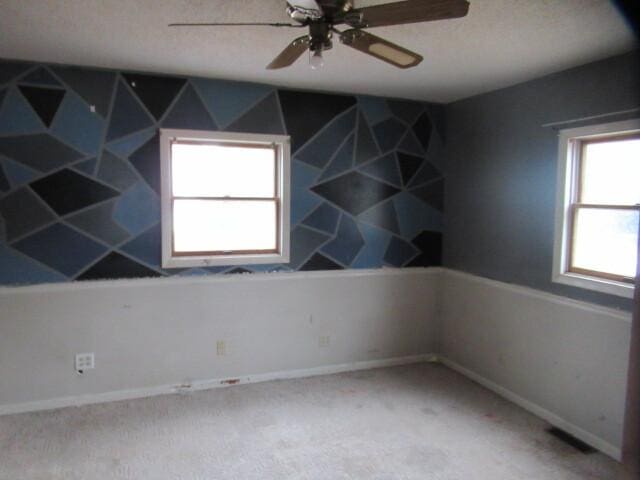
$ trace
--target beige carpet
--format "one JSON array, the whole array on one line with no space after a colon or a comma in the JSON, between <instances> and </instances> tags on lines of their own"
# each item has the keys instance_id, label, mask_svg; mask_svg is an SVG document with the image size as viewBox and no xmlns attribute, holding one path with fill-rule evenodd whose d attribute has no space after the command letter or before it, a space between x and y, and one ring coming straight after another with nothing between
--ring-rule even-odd
<instances>
[{"instance_id":1,"label":"beige carpet","mask_svg":"<svg viewBox=\"0 0 640 480\"><path fill-rule=\"evenodd\" d=\"M38 413L0 417L0 480L28 480L187 479L191 480L238 479L354 479L468 480L537 479L615 479L616 463L599 453L584 455L544 432L547 424L444 367L433 364L416 365L318 377L237 386L186 395L171 395Z\"/></svg>"}]
</instances>

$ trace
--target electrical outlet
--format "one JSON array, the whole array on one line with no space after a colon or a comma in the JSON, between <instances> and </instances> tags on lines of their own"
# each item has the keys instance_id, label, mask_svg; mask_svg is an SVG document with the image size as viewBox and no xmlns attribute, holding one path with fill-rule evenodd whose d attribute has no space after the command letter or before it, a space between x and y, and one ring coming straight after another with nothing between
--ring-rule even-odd
<instances>
[{"instance_id":1,"label":"electrical outlet","mask_svg":"<svg viewBox=\"0 0 640 480\"><path fill-rule=\"evenodd\" d=\"M320 336L319 339L319 347L328 347L330 344L330 336Z\"/></svg>"},{"instance_id":2,"label":"electrical outlet","mask_svg":"<svg viewBox=\"0 0 640 480\"><path fill-rule=\"evenodd\" d=\"M225 355L226 351L225 341L220 340L216 342L216 352L218 356L221 356Z\"/></svg>"},{"instance_id":3,"label":"electrical outlet","mask_svg":"<svg viewBox=\"0 0 640 480\"><path fill-rule=\"evenodd\" d=\"M75 368L78 373L82 373L86 370L93 369L95 368L95 362L94 353L79 353L81 354L76 354L75 359Z\"/></svg>"}]
</instances>

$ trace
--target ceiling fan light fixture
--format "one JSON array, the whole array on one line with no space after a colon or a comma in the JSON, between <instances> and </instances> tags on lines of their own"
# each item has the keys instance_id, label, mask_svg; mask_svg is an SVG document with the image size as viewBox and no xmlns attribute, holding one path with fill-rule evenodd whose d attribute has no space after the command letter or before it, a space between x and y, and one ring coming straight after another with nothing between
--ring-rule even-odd
<instances>
[{"instance_id":1,"label":"ceiling fan light fixture","mask_svg":"<svg viewBox=\"0 0 640 480\"><path fill-rule=\"evenodd\" d=\"M409 54L383 43L372 43L368 48L370 52L376 56L384 58L389 60L396 64L403 66L408 66L415 62L415 57Z\"/></svg>"},{"instance_id":2,"label":"ceiling fan light fixture","mask_svg":"<svg viewBox=\"0 0 640 480\"><path fill-rule=\"evenodd\" d=\"M324 65L324 61L321 48L314 50L309 50L309 64L312 70L316 70L321 69Z\"/></svg>"}]
</instances>

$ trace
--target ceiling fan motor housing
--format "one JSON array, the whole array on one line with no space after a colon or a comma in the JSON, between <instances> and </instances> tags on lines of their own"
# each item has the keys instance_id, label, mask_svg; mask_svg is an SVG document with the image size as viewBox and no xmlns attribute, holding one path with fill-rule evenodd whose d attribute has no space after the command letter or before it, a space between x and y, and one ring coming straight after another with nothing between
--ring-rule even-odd
<instances>
[{"instance_id":1,"label":"ceiling fan motor housing","mask_svg":"<svg viewBox=\"0 0 640 480\"><path fill-rule=\"evenodd\" d=\"M319 50L328 50L332 48L332 36L331 25L325 21L309 22L309 49L313 52Z\"/></svg>"}]
</instances>

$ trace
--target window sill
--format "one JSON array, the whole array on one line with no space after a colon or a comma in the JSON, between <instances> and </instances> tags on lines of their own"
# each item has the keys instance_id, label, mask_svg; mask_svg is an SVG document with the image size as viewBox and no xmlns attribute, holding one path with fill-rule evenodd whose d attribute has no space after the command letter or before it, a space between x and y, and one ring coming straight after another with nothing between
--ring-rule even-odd
<instances>
[{"instance_id":1,"label":"window sill","mask_svg":"<svg viewBox=\"0 0 640 480\"><path fill-rule=\"evenodd\" d=\"M555 274L552 280L553 282L605 293L628 298L633 298L634 292L634 286L626 283L609 280L573 273Z\"/></svg>"},{"instance_id":2,"label":"window sill","mask_svg":"<svg viewBox=\"0 0 640 480\"><path fill-rule=\"evenodd\" d=\"M164 258L162 264L162 268L185 268L202 267L225 266L249 265L266 264L280 264L289 262L289 256L281 254L265 254L261 255L228 255L212 257L211 256L201 257L194 256L184 257L174 257Z\"/></svg>"}]
</instances>

